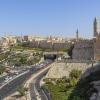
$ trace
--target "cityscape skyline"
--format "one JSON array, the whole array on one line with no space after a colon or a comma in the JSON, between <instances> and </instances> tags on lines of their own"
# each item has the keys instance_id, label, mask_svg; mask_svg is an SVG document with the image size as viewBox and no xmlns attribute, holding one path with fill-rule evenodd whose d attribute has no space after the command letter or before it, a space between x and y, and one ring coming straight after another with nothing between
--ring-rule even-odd
<instances>
[{"instance_id":1,"label":"cityscape skyline","mask_svg":"<svg viewBox=\"0 0 100 100\"><path fill-rule=\"evenodd\" d=\"M99 10L100 8L99 3L100 1L98 0L86 0L82 1L78 0L72 1L74 0L65 0L61 1L55 0L46 0L41 1L39 0L16 0L12 0L6 1L8 0L2 0L4 1L0 1L0 11L1 15L0 20L0 36L4 36L5 34L12 35L22 35L20 34L26 35L45 36L51 36L49 35L55 36L70 37L74 37L77 35L75 34L78 27L79 32L79 36L87 38L93 36L93 22L95 15L99 21L100 17Z\"/></svg>"}]
</instances>

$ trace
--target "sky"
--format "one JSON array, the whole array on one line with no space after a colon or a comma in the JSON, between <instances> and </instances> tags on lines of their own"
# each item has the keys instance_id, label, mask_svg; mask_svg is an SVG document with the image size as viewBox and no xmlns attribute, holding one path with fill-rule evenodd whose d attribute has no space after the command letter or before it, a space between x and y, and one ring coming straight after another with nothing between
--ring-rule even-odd
<instances>
[{"instance_id":1,"label":"sky","mask_svg":"<svg viewBox=\"0 0 100 100\"><path fill-rule=\"evenodd\" d=\"M53 35L51 36L71 37L75 37L75 33L78 27L80 37L86 37L84 38L92 37L93 33L93 22L95 15L97 18L99 23L100 19L100 0L0 0L0 36L11 35L24 35L43 36L48 36Z\"/></svg>"}]
</instances>

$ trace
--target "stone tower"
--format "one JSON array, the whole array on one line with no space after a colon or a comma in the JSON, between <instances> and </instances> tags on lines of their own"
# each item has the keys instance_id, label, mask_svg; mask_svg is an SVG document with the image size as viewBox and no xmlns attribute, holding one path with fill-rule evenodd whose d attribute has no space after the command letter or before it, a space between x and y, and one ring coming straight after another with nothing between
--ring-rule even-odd
<instances>
[{"instance_id":1,"label":"stone tower","mask_svg":"<svg viewBox=\"0 0 100 100\"><path fill-rule=\"evenodd\" d=\"M98 22L96 16L94 20L93 26L94 30L93 28L94 32L94 37L97 37L98 35Z\"/></svg>"},{"instance_id":2,"label":"stone tower","mask_svg":"<svg viewBox=\"0 0 100 100\"><path fill-rule=\"evenodd\" d=\"M79 33L77 28L76 35L76 39L78 42L79 38Z\"/></svg>"}]
</instances>

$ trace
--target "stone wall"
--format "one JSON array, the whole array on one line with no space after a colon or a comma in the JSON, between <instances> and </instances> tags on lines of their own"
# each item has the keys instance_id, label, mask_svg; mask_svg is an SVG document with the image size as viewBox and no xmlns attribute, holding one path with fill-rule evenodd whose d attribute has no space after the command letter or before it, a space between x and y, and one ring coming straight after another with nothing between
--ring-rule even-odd
<instances>
[{"instance_id":1,"label":"stone wall","mask_svg":"<svg viewBox=\"0 0 100 100\"><path fill-rule=\"evenodd\" d=\"M100 34L94 41L94 59L96 60L100 60Z\"/></svg>"},{"instance_id":2,"label":"stone wall","mask_svg":"<svg viewBox=\"0 0 100 100\"><path fill-rule=\"evenodd\" d=\"M69 63L59 62L61 63L56 62L50 65L51 67L47 74L46 74L45 78L60 78L67 77L68 78L70 73L73 69L80 70L81 70L83 74L86 70L86 69L91 67L91 64L83 63Z\"/></svg>"},{"instance_id":3,"label":"stone wall","mask_svg":"<svg viewBox=\"0 0 100 100\"><path fill-rule=\"evenodd\" d=\"M59 43L53 43L53 49L65 49L70 47L70 44L69 44L65 42L61 43L63 42Z\"/></svg>"},{"instance_id":4,"label":"stone wall","mask_svg":"<svg viewBox=\"0 0 100 100\"><path fill-rule=\"evenodd\" d=\"M71 44L72 43L64 42L59 42L55 43L51 42L47 42L46 40L44 41L32 41L32 47L37 48L51 49L57 50L56 49L58 50L59 49L66 49L70 48Z\"/></svg>"},{"instance_id":5,"label":"stone wall","mask_svg":"<svg viewBox=\"0 0 100 100\"><path fill-rule=\"evenodd\" d=\"M80 41L76 43L72 52L72 57L73 59L86 60L91 60L94 56L93 42L94 41L87 40L84 40Z\"/></svg>"}]
</instances>

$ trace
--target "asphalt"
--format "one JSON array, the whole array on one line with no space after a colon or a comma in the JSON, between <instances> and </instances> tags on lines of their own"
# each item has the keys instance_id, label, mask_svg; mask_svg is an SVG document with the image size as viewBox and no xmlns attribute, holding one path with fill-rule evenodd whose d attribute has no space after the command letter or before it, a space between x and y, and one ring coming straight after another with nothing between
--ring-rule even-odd
<instances>
[{"instance_id":1,"label":"asphalt","mask_svg":"<svg viewBox=\"0 0 100 100\"><path fill-rule=\"evenodd\" d=\"M16 74L12 73L10 73L2 77L0 77L0 86L1 86L7 76L11 77L10 76L12 77L13 76Z\"/></svg>"},{"instance_id":2,"label":"asphalt","mask_svg":"<svg viewBox=\"0 0 100 100\"><path fill-rule=\"evenodd\" d=\"M33 66L35 67L30 68L28 73L26 73L17 78L16 78L10 82L8 83L10 84L7 84L0 89L0 100L4 100L3 99L11 94L16 91L17 87L24 83L27 79L29 79L32 74L35 73L36 73L42 69L43 69L43 67L39 68L36 67L38 66ZM45 67L45 66L44 65L44 67Z\"/></svg>"},{"instance_id":3,"label":"asphalt","mask_svg":"<svg viewBox=\"0 0 100 100\"><path fill-rule=\"evenodd\" d=\"M47 69L46 71L42 73L32 81L34 82L30 84L30 88L31 100L37 100L37 95L39 99L40 97L41 99L42 100L52 100L49 94L47 94L49 93L45 91L41 88L40 83L41 79L45 76L48 71ZM39 94L39 95L36 94L36 90Z\"/></svg>"},{"instance_id":4,"label":"asphalt","mask_svg":"<svg viewBox=\"0 0 100 100\"><path fill-rule=\"evenodd\" d=\"M31 72L27 73L13 80L8 84L4 86L4 87L0 89L0 98L1 96L0 100L3 100L3 98L11 94L16 91L17 87L25 82L25 80L27 80L30 76L31 74L29 73Z\"/></svg>"}]
</instances>

